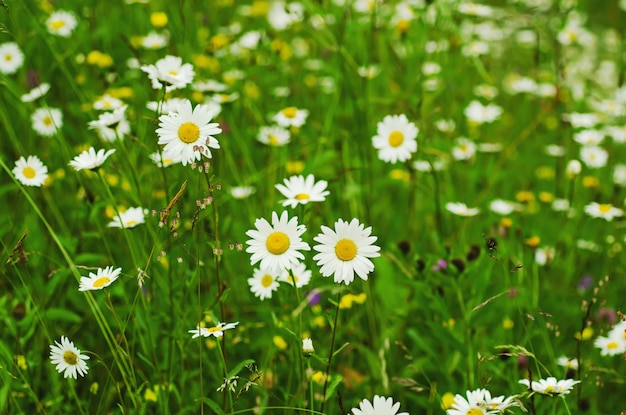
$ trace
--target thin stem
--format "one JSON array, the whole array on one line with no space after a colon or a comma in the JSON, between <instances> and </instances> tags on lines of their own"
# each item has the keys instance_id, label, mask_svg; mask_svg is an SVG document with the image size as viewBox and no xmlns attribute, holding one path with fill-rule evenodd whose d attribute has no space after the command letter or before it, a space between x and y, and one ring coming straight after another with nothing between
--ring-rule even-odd
<instances>
[{"instance_id":1,"label":"thin stem","mask_svg":"<svg viewBox=\"0 0 626 415\"><path fill-rule=\"evenodd\" d=\"M325 379L324 383L320 413L324 413L324 407L326 399L326 395L329 377L330 377L330 369L332 361L334 350L335 341L337 326L339 310L339 306L341 298L341 294L342 290L340 289L338 293L336 305L336 311L335 313L333 327L331 340L329 356L326 368L325 375Z\"/></svg>"}]
</instances>

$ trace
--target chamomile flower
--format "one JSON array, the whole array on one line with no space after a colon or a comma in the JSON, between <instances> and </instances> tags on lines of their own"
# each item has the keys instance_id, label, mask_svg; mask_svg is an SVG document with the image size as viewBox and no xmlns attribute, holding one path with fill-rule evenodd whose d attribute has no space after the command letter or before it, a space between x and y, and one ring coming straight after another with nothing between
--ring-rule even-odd
<instances>
[{"instance_id":1,"label":"chamomile flower","mask_svg":"<svg viewBox=\"0 0 626 415\"><path fill-rule=\"evenodd\" d=\"M58 108L38 108L32 113L31 118L32 126L35 131L42 136L52 136L57 133L57 130L60 129L63 123L63 114Z\"/></svg>"},{"instance_id":2,"label":"chamomile flower","mask_svg":"<svg viewBox=\"0 0 626 415\"><path fill-rule=\"evenodd\" d=\"M466 204L462 203L450 202L445 205L446 209L455 215L465 217L469 217L477 215L481 211L477 208L469 208Z\"/></svg>"},{"instance_id":3,"label":"chamomile flower","mask_svg":"<svg viewBox=\"0 0 626 415\"><path fill-rule=\"evenodd\" d=\"M413 153L417 152L417 144L416 139L419 129L411 122L407 118L403 113L399 115L388 115L383 118L383 121L377 124L377 135L372 138L373 145L378 151L378 158L386 162L395 163L399 161L403 162L409 159Z\"/></svg>"},{"instance_id":4,"label":"chamomile flower","mask_svg":"<svg viewBox=\"0 0 626 415\"><path fill-rule=\"evenodd\" d=\"M95 129L99 137L106 141L111 142L115 141L117 139L123 139L124 136L130 133L130 125L125 115L127 105L123 105L112 112L106 112L101 114L97 120L89 122L88 127L91 129Z\"/></svg>"},{"instance_id":5,"label":"chamomile flower","mask_svg":"<svg viewBox=\"0 0 626 415\"><path fill-rule=\"evenodd\" d=\"M516 210L521 210L521 206L519 204L509 201L500 199L496 199L490 202L489 209L495 213L502 215L508 215Z\"/></svg>"},{"instance_id":6,"label":"chamomile flower","mask_svg":"<svg viewBox=\"0 0 626 415\"><path fill-rule=\"evenodd\" d=\"M141 39L141 46L145 49L149 49L153 50L160 49L168 45L169 37L167 34L162 34L152 31Z\"/></svg>"},{"instance_id":7,"label":"chamomile flower","mask_svg":"<svg viewBox=\"0 0 626 415\"><path fill-rule=\"evenodd\" d=\"M279 276L278 281L287 283L291 285L295 284L297 288L300 288L307 285L311 279L312 273L311 271L306 269L306 265L303 263L299 263L293 266L288 270L284 270L282 274Z\"/></svg>"},{"instance_id":8,"label":"chamomile flower","mask_svg":"<svg viewBox=\"0 0 626 415\"><path fill-rule=\"evenodd\" d=\"M108 227L123 228L132 228L136 226L145 222L145 209L138 207L130 208L123 212L119 212L119 216L115 216L111 222L107 225Z\"/></svg>"},{"instance_id":9,"label":"chamomile flower","mask_svg":"<svg viewBox=\"0 0 626 415\"><path fill-rule=\"evenodd\" d=\"M278 112L272 119L280 126L284 128L292 127L301 127L305 123L309 113L307 109L300 109L293 107L287 107Z\"/></svg>"},{"instance_id":10,"label":"chamomile flower","mask_svg":"<svg viewBox=\"0 0 626 415\"><path fill-rule=\"evenodd\" d=\"M578 363L578 359L574 358L569 358L565 356L561 356L557 359L557 363L560 367L561 366L568 368L566 369L577 370L579 365Z\"/></svg>"},{"instance_id":11,"label":"chamomile flower","mask_svg":"<svg viewBox=\"0 0 626 415\"><path fill-rule=\"evenodd\" d=\"M17 43L13 42L7 42L0 45L0 73L7 74L12 74L16 72L23 64L24 60L24 56L20 48Z\"/></svg>"},{"instance_id":12,"label":"chamomile flower","mask_svg":"<svg viewBox=\"0 0 626 415\"><path fill-rule=\"evenodd\" d=\"M69 37L77 25L77 21L75 15L67 11L61 10L57 11L52 13L46 21L46 25L48 29L49 33L59 36L64 37Z\"/></svg>"},{"instance_id":13,"label":"chamomile flower","mask_svg":"<svg viewBox=\"0 0 626 415\"><path fill-rule=\"evenodd\" d=\"M202 155L211 159L212 155L210 148L219 149L220 147L218 140L212 136L222 132L219 124L210 122L214 115L205 105L198 105L193 109L190 100L185 101L177 106L177 111L159 117L159 128L155 131L159 137L158 144L165 145L164 152L170 157L180 156L183 166L202 159Z\"/></svg>"},{"instance_id":14,"label":"chamomile flower","mask_svg":"<svg viewBox=\"0 0 626 415\"><path fill-rule=\"evenodd\" d=\"M483 105L477 101L473 101L465 108L464 113L465 115L471 123L480 124L486 123L490 123L496 120L501 116L503 111L502 108L494 104Z\"/></svg>"},{"instance_id":15,"label":"chamomile flower","mask_svg":"<svg viewBox=\"0 0 626 415\"><path fill-rule=\"evenodd\" d=\"M180 105L184 105L188 100L181 98L171 98L161 102L153 101L149 101L146 105L147 108L153 111L160 111L160 114L168 114L172 112L176 112L179 106Z\"/></svg>"},{"instance_id":16,"label":"chamomile flower","mask_svg":"<svg viewBox=\"0 0 626 415\"><path fill-rule=\"evenodd\" d=\"M359 407L351 409L352 415L408 415L408 412L398 412L400 408L400 402L394 402L393 399L375 395L371 403L368 399L364 399L359 403Z\"/></svg>"},{"instance_id":17,"label":"chamomile flower","mask_svg":"<svg viewBox=\"0 0 626 415\"><path fill-rule=\"evenodd\" d=\"M21 102L32 102L41 97L47 94L50 88L50 83L42 83L37 86L33 88L27 93L21 96ZM0 60L2 55L0 51Z\"/></svg>"},{"instance_id":18,"label":"chamomile flower","mask_svg":"<svg viewBox=\"0 0 626 415\"><path fill-rule=\"evenodd\" d=\"M596 202L592 202L584 207L584 211L589 215L595 218L601 218L607 221L611 221L617 217L622 217L623 213L622 209L615 207L610 204L600 204Z\"/></svg>"},{"instance_id":19,"label":"chamomile flower","mask_svg":"<svg viewBox=\"0 0 626 415\"><path fill-rule=\"evenodd\" d=\"M125 104L120 100L107 94L105 94L96 100L93 104L93 108L97 110L114 110L120 108Z\"/></svg>"},{"instance_id":20,"label":"chamomile flower","mask_svg":"<svg viewBox=\"0 0 626 415\"><path fill-rule=\"evenodd\" d=\"M307 337L307 338L302 339L302 347L303 353L309 355L315 352L314 347L312 341L312 339Z\"/></svg>"},{"instance_id":21,"label":"chamomile flower","mask_svg":"<svg viewBox=\"0 0 626 415\"><path fill-rule=\"evenodd\" d=\"M371 227L366 228L355 217L350 223L339 218L334 226L334 230L325 226L320 227L322 232L313 239L319 243L312 248L318 252L313 258L320 267L320 272L325 278L334 274L334 282L349 284L354 280L354 274L364 280L368 280L368 274L374 270L374 265L370 259L380 256L380 247L372 244L377 240L377 236L371 236Z\"/></svg>"},{"instance_id":22,"label":"chamomile flower","mask_svg":"<svg viewBox=\"0 0 626 415\"><path fill-rule=\"evenodd\" d=\"M273 272L260 268L254 270L253 277L249 278L247 281L250 287L251 292L257 297L262 300L272 297L272 293L278 289L280 285L277 280L277 276Z\"/></svg>"},{"instance_id":23,"label":"chamomile flower","mask_svg":"<svg viewBox=\"0 0 626 415\"><path fill-rule=\"evenodd\" d=\"M294 208L299 204L306 204L310 202L322 202L329 193L326 189L328 183L324 180L322 180L315 182L315 177L311 174L306 177L302 176L292 176L284 180L284 184L276 184L275 187L281 194L287 198L286 200L282 201L282 205Z\"/></svg>"},{"instance_id":24,"label":"chamomile flower","mask_svg":"<svg viewBox=\"0 0 626 415\"><path fill-rule=\"evenodd\" d=\"M623 355L626 351L626 322L620 322L605 336L599 336L594 342L594 346L601 349L601 355L605 356L606 355L612 356L613 355Z\"/></svg>"},{"instance_id":25,"label":"chamomile flower","mask_svg":"<svg viewBox=\"0 0 626 415\"><path fill-rule=\"evenodd\" d=\"M231 188L230 189L230 193L233 198L241 200L246 198L253 194L256 190L253 186L236 186Z\"/></svg>"},{"instance_id":26,"label":"chamomile flower","mask_svg":"<svg viewBox=\"0 0 626 415\"><path fill-rule=\"evenodd\" d=\"M104 268L99 268L95 274L90 272L88 277L80 277L79 291L99 290L109 286L118 278L122 270L121 268L115 269L111 266Z\"/></svg>"},{"instance_id":27,"label":"chamomile flower","mask_svg":"<svg viewBox=\"0 0 626 415\"><path fill-rule=\"evenodd\" d=\"M608 158L608 152L602 148L598 146L583 146L580 151L580 159L587 167L594 168L600 168L605 166L607 162Z\"/></svg>"},{"instance_id":28,"label":"chamomile flower","mask_svg":"<svg viewBox=\"0 0 626 415\"><path fill-rule=\"evenodd\" d=\"M452 151L452 157L456 160L468 160L472 158L475 154L477 150L476 144L472 141L468 139L463 137L456 138L456 144Z\"/></svg>"},{"instance_id":29,"label":"chamomile flower","mask_svg":"<svg viewBox=\"0 0 626 415\"><path fill-rule=\"evenodd\" d=\"M302 224L298 224L298 218L296 217L289 219L287 211L283 211L280 218L276 212L272 212L272 216L271 225L266 219L260 218L255 221L255 225L256 229L247 231L246 235L253 239L246 241L248 247L245 251L251 254L250 262L253 265L260 261L260 267L274 273L280 273L284 270L296 265L299 261L304 259L304 255L298 251L303 250L309 251L310 247L307 243L302 241L301 236L306 230L306 226Z\"/></svg>"},{"instance_id":30,"label":"chamomile flower","mask_svg":"<svg viewBox=\"0 0 626 415\"><path fill-rule=\"evenodd\" d=\"M261 127L257 136L257 140L264 144L276 147L282 146L290 142L290 132L286 129L279 126L265 126Z\"/></svg>"},{"instance_id":31,"label":"chamomile flower","mask_svg":"<svg viewBox=\"0 0 626 415\"><path fill-rule=\"evenodd\" d=\"M163 168L168 167L175 164L181 163L182 159L178 156L175 155L156 152L149 154L149 157L158 167Z\"/></svg>"},{"instance_id":32,"label":"chamomile flower","mask_svg":"<svg viewBox=\"0 0 626 415\"><path fill-rule=\"evenodd\" d=\"M187 331L192 334L193 334L192 339L202 336L203 337L212 337L210 336L218 337L222 337L225 330L234 329L240 322L228 323L223 323L219 322L216 326L208 328L199 326L201 325L196 326L196 329L191 330Z\"/></svg>"},{"instance_id":33,"label":"chamomile flower","mask_svg":"<svg viewBox=\"0 0 626 415\"><path fill-rule=\"evenodd\" d=\"M90 147L89 150L84 151L68 163L77 171L85 169L90 170L96 170L105 162L108 157L116 151L115 149L106 150L102 149L95 151L94 147Z\"/></svg>"},{"instance_id":34,"label":"chamomile flower","mask_svg":"<svg viewBox=\"0 0 626 415\"><path fill-rule=\"evenodd\" d=\"M64 378L70 377L76 379L78 374L82 377L86 375L89 369L85 361L90 359L88 355L81 354L80 350L74 346L74 343L64 336L61 336L60 343L56 340L54 345L50 345L50 359L52 364L56 366L57 371L64 374Z\"/></svg>"},{"instance_id":35,"label":"chamomile flower","mask_svg":"<svg viewBox=\"0 0 626 415\"><path fill-rule=\"evenodd\" d=\"M18 181L20 181L23 185L40 187L44 183L48 176L48 169L37 156L28 156L28 158L21 157L16 161L16 165L12 171Z\"/></svg>"},{"instance_id":36,"label":"chamomile flower","mask_svg":"<svg viewBox=\"0 0 626 415\"><path fill-rule=\"evenodd\" d=\"M192 65L188 63L183 64L180 57L169 55L157 61L154 65L143 65L140 69L148 74L154 89L160 89L165 86L166 92L183 88L193 81L195 73Z\"/></svg>"},{"instance_id":37,"label":"chamomile flower","mask_svg":"<svg viewBox=\"0 0 626 415\"><path fill-rule=\"evenodd\" d=\"M580 383L580 380L567 379L563 380L558 380L554 377L549 377L546 379L541 379L538 381L533 381L531 382L527 379L523 379L519 380L519 383L524 385L532 391L547 395L562 395L569 394L574 385Z\"/></svg>"},{"instance_id":38,"label":"chamomile flower","mask_svg":"<svg viewBox=\"0 0 626 415\"><path fill-rule=\"evenodd\" d=\"M447 415L486 415L495 414L496 411L487 409L485 405L484 394L484 389L479 389L474 391L467 391L465 397L459 394L455 395L451 408L446 410Z\"/></svg>"}]
</instances>

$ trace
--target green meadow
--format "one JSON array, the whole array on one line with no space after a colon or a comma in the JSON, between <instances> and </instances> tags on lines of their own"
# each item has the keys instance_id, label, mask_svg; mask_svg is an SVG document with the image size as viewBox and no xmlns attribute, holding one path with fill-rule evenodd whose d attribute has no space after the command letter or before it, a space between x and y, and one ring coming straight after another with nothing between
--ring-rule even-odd
<instances>
[{"instance_id":1,"label":"green meadow","mask_svg":"<svg viewBox=\"0 0 626 415\"><path fill-rule=\"evenodd\" d=\"M626 0L486 0L483 4L454 0L81 0L0 0L0 200L4 206L0 225L0 414L286 414L367 415L618 414L625 412L626 326L624 315L624 209L626 194L626 24Z\"/></svg>"}]
</instances>

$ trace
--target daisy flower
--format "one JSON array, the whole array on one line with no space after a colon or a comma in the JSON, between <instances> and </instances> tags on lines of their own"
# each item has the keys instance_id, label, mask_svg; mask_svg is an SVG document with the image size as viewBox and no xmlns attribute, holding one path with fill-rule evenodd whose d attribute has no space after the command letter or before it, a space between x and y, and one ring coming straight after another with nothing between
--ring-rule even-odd
<instances>
[{"instance_id":1,"label":"daisy flower","mask_svg":"<svg viewBox=\"0 0 626 415\"><path fill-rule=\"evenodd\" d=\"M67 11L62 10L58 10L50 15L46 22L49 33L59 36L64 37L69 37L72 32L75 28L77 24L77 20L73 14Z\"/></svg>"},{"instance_id":2,"label":"daisy flower","mask_svg":"<svg viewBox=\"0 0 626 415\"><path fill-rule=\"evenodd\" d=\"M32 102L41 97L47 94L50 88L50 83L42 83L37 86L33 88L27 93L21 96L21 102ZM0 51L0 57L2 56Z\"/></svg>"},{"instance_id":3,"label":"daisy flower","mask_svg":"<svg viewBox=\"0 0 626 415\"><path fill-rule=\"evenodd\" d=\"M125 113L128 105L124 105L111 112L107 112L100 114L98 120L88 122L89 129L95 129L99 137L106 141L111 142L115 141L117 139L122 139L126 135L130 133L130 126L126 118Z\"/></svg>"},{"instance_id":4,"label":"daisy flower","mask_svg":"<svg viewBox=\"0 0 626 415\"><path fill-rule=\"evenodd\" d=\"M32 113L31 118L33 129L39 134L43 136L53 136L62 125L63 121L62 112L56 108L38 108Z\"/></svg>"},{"instance_id":5,"label":"daisy flower","mask_svg":"<svg viewBox=\"0 0 626 415\"><path fill-rule=\"evenodd\" d=\"M287 283L291 285L295 284L297 288L300 288L307 285L311 278L312 272L306 269L306 265L303 263L299 263L292 266L290 270L284 270L282 274L279 276L278 281Z\"/></svg>"},{"instance_id":6,"label":"daisy flower","mask_svg":"<svg viewBox=\"0 0 626 415\"><path fill-rule=\"evenodd\" d=\"M477 101L473 101L465 108L464 113L470 122L478 124L490 123L498 119L501 115L503 111L502 108L494 104L483 105Z\"/></svg>"},{"instance_id":7,"label":"daisy flower","mask_svg":"<svg viewBox=\"0 0 626 415\"><path fill-rule=\"evenodd\" d=\"M355 273L363 280L368 280L368 274L374 270L374 265L369 258L374 258L380 256L380 247L372 244L377 240L377 236L371 236L371 227L365 228L355 217L350 223L339 218L334 226L334 230L325 226L321 227L322 232L313 239L319 243L313 249L319 252L313 258L320 267L320 273L325 277L334 275L334 282L349 284L354 280Z\"/></svg>"},{"instance_id":8,"label":"daisy flower","mask_svg":"<svg viewBox=\"0 0 626 415\"><path fill-rule=\"evenodd\" d=\"M560 356L557 360L557 364L560 366L566 367L567 369L576 370L578 369L578 359L574 358L569 358L565 356Z\"/></svg>"},{"instance_id":9,"label":"daisy flower","mask_svg":"<svg viewBox=\"0 0 626 415\"><path fill-rule=\"evenodd\" d=\"M123 212L119 212L119 216L115 216L111 222L107 225L108 227L123 228L132 228L136 226L145 222L145 212L143 208L139 207L133 207L135 208L130 208Z\"/></svg>"},{"instance_id":10,"label":"daisy flower","mask_svg":"<svg viewBox=\"0 0 626 415\"><path fill-rule=\"evenodd\" d=\"M377 124L377 135L372 138L373 145L378 151L378 158L386 162L395 163L399 161L403 162L409 159L412 153L417 152L417 144L416 139L419 129L411 122L407 118L403 113L399 115L388 115L383 118L383 121Z\"/></svg>"},{"instance_id":11,"label":"daisy flower","mask_svg":"<svg viewBox=\"0 0 626 415\"><path fill-rule=\"evenodd\" d=\"M257 140L264 144L276 147L282 146L290 142L290 132L287 130L279 126L264 126L266 127L261 127L257 136Z\"/></svg>"},{"instance_id":12,"label":"daisy flower","mask_svg":"<svg viewBox=\"0 0 626 415\"><path fill-rule=\"evenodd\" d=\"M153 50L162 48L167 46L169 40L169 36L152 31L147 35L141 39L141 46L146 49L151 49Z\"/></svg>"},{"instance_id":13,"label":"daisy flower","mask_svg":"<svg viewBox=\"0 0 626 415\"><path fill-rule=\"evenodd\" d=\"M490 202L489 209L495 213L502 215L508 215L516 210L520 210L522 207L518 204L510 201L500 199L496 199Z\"/></svg>"},{"instance_id":14,"label":"daisy flower","mask_svg":"<svg viewBox=\"0 0 626 415\"><path fill-rule=\"evenodd\" d=\"M585 206L584 209L585 212L592 217L605 219L607 221L611 221L617 217L622 217L623 213L622 209L615 207L610 204L600 204L595 202L591 202L591 203Z\"/></svg>"},{"instance_id":15,"label":"daisy flower","mask_svg":"<svg viewBox=\"0 0 626 415\"><path fill-rule=\"evenodd\" d=\"M55 341L55 345L50 345L50 359L52 364L56 365L56 370L60 373L64 372L64 378L73 377L71 378L77 379L77 374L82 377L86 375L88 371L88 367L85 361L89 360L89 356L82 354L80 350L74 346L74 343L64 336L61 336L61 342Z\"/></svg>"},{"instance_id":16,"label":"daisy flower","mask_svg":"<svg viewBox=\"0 0 626 415\"><path fill-rule=\"evenodd\" d=\"M569 394L573 386L581 382L580 380L567 379L563 380L558 380L554 377L549 377L546 379L541 379L538 381L532 381L532 383L527 379L523 379L519 380L519 383L524 385L532 391L547 395L562 395Z\"/></svg>"},{"instance_id":17,"label":"daisy flower","mask_svg":"<svg viewBox=\"0 0 626 415\"><path fill-rule=\"evenodd\" d=\"M594 342L594 346L601 349L601 355L621 355L626 353L626 322L620 322L608 333L606 337L602 336L598 337Z\"/></svg>"},{"instance_id":18,"label":"daisy flower","mask_svg":"<svg viewBox=\"0 0 626 415\"><path fill-rule=\"evenodd\" d=\"M272 297L272 293L279 288L279 284L276 277L273 273L263 269L259 268L254 270L253 277L247 280L250 287L251 292L257 297L262 300Z\"/></svg>"},{"instance_id":19,"label":"daisy flower","mask_svg":"<svg viewBox=\"0 0 626 415\"><path fill-rule=\"evenodd\" d=\"M250 261L252 265L260 261L260 267L271 272L279 273L297 264L299 260L303 260L304 256L299 250L310 250L310 246L305 242L302 241L301 236L306 230L305 225L299 224L297 216L289 219L287 211L283 211L279 219L277 212L272 212L272 224L262 218L255 221L256 230L250 230L246 232L246 235L253 239L246 241L248 247L245 252L252 253Z\"/></svg>"},{"instance_id":20,"label":"daisy flower","mask_svg":"<svg viewBox=\"0 0 626 415\"><path fill-rule=\"evenodd\" d=\"M21 157L16 162L15 168L12 171L18 181L20 181L23 185L40 187L44 183L48 176L48 169L37 156L28 156L28 158Z\"/></svg>"},{"instance_id":21,"label":"daisy flower","mask_svg":"<svg viewBox=\"0 0 626 415\"><path fill-rule=\"evenodd\" d=\"M253 186L236 186L229 189L230 193L233 198L239 200L244 199L248 197L253 194L256 190Z\"/></svg>"},{"instance_id":22,"label":"daisy flower","mask_svg":"<svg viewBox=\"0 0 626 415\"><path fill-rule=\"evenodd\" d=\"M284 128L287 128L292 126L297 127L301 127L305 122L309 114L308 110L303 109L299 109L295 107L286 107L277 113L272 119L280 126Z\"/></svg>"},{"instance_id":23,"label":"daisy flower","mask_svg":"<svg viewBox=\"0 0 626 415\"><path fill-rule=\"evenodd\" d=\"M493 9L490 7L485 5L473 3L469 3L463 2L458 5L457 9L460 13L468 15L484 17L488 17L493 15Z\"/></svg>"},{"instance_id":24,"label":"daisy flower","mask_svg":"<svg viewBox=\"0 0 626 415\"><path fill-rule=\"evenodd\" d=\"M468 160L472 158L475 154L477 150L476 144L472 141L463 137L461 137L456 140L456 146L452 150L452 157L456 160Z\"/></svg>"},{"instance_id":25,"label":"daisy flower","mask_svg":"<svg viewBox=\"0 0 626 415\"><path fill-rule=\"evenodd\" d=\"M218 323L216 326L208 328L199 326L201 325L196 326L196 329L190 330L188 332L193 334L192 339L202 336L203 337L208 337L212 336L217 337L222 337L225 330L232 329L236 327L240 322L235 322L233 323Z\"/></svg>"},{"instance_id":26,"label":"daisy flower","mask_svg":"<svg viewBox=\"0 0 626 415\"><path fill-rule=\"evenodd\" d=\"M0 45L0 73L7 74L12 74L16 72L23 64L24 56L22 52L17 43L13 42L7 42Z\"/></svg>"},{"instance_id":27,"label":"daisy flower","mask_svg":"<svg viewBox=\"0 0 626 415\"><path fill-rule=\"evenodd\" d=\"M363 399L359 404L359 408L353 408L351 411L353 415L408 415L408 412L397 412L400 408L400 403L398 402L394 403L392 398L388 398L376 395L375 395L371 403L368 399Z\"/></svg>"},{"instance_id":28,"label":"daisy flower","mask_svg":"<svg viewBox=\"0 0 626 415\"><path fill-rule=\"evenodd\" d=\"M96 152L94 148L90 146L89 150L84 151L68 163L77 171L85 169L92 170L96 170L105 162L108 157L116 151L115 149L111 149L107 151L101 149Z\"/></svg>"},{"instance_id":29,"label":"daisy flower","mask_svg":"<svg viewBox=\"0 0 626 415\"><path fill-rule=\"evenodd\" d=\"M97 110L114 110L120 108L125 104L120 100L107 94L105 94L96 100L93 105L93 108Z\"/></svg>"},{"instance_id":30,"label":"daisy flower","mask_svg":"<svg viewBox=\"0 0 626 415\"><path fill-rule=\"evenodd\" d=\"M174 155L156 152L149 154L149 158L160 168L168 167L175 164L181 163L182 159Z\"/></svg>"},{"instance_id":31,"label":"daisy flower","mask_svg":"<svg viewBox=\"0 0 626 415\"><path fill-rule=\"evenodd\" d=\"M451 408L446 410L447 415L488 415L497 413L497 411L489 410L485 407L484 390L479 389L474 391L467 391L466 394L467 399L461 395L457 394L454 398L454 401Z\"/></svg>"},{"instance_id":32,"label":"daisy flower","mask_svg":"<svg viewBox=\"0 0 626 415\"><path fill-rule=\"evenodd\" d=\"M114 269L110 266L103 269L98 267L96 274L90 272L88 277L81 277L80 280L79 291L99 290L109 286L118 278L121 272L121 268Z\"/></svg>"},{"instance_id":33,"label":"daisy flower","mask_svg":"<svg viewBox=\"0 0 626 415\"><path fill-rule=\"evenodd\" d=\"M594 146L599 145L603 141L605 134L603 131L592 129L587 129L574 133L573 140L578 143L585 146Z\"/></svg>"},{"instance_id":34,"label":"daisy flower","mask_svg":"<svg viewBox=\"0 0 626 415\"><path fill-rule=\"evenodd\" d=\"M605 166L607 162L608 158L608 152L602 148L598 146L583 146L580 151L580 159L587 167L594 168L600 168Z\"/></svg>"},{"instance_id":35,"label":"daisy flower","mask_svg":"<svg viewBox=\"0 0 626 415\"><path fill-rule=\"evenodd\" d=\"M172 112L176 112L179 105L185 104L188 100L181 98L171 98L162 102L152 101L148 102L146 105L147 108L155 112L160 110L160 114L168 114Z\"/></svg>"},{"instance_id":36,"label":"daisy flower","mask_svg":"<svg viewBox=\"0 0 626 415\"><path fill-rule=\"evenodd\" d=\"M477 208L469 208L465 203L458 203L450 202L445 205L447 210L456 215L465 217L469 217L477 215L481 211Z\"/></svg>"},{"instance_id":37,"label":"daisy flower","mask_svg":"<svg viewBox=\"0 0 626 415\"><path fill-rule=\"evenodd\" d=\"M202 155L211 159L212 155L210 148L219 149L220 147L218 140L212 136L222 132L219 124L210 122L214 114L204 105L197 105L194 109L189 99L177 106L177 111L159 117L159 127L156 131L159 137L158 144L165 145L164 150L169 158L180 157L184 166L197 160L201 160Z\"/></svg>"},{"instance_id":38,"label":"daisy flower","mask_svg":"<svg viewBox=\"0 0 626 415\"><path fill-rule=\"evenodd\" d=\"M302 176L292 176L288 179L284 179L284 184L280 184L274 185L279 192L288 199L282 201L282 205L294 208L299 204L305 205L309 202L322 202L329 193L326 189L328 183L324 180L321 180L315 183L315 177L310 174L305 178Z\"/></svg>"},{"instance_id":39,"label":"daisy flower","mask_svg":"<svg viewBox=\"0 0 626 415\"><path fill-rule=\"evenodd\" d=\"M154 65L143 65L140 69L148 74L154 89L160 89L165 85L166 92L183 88L188 84L192 82L195 74L192 64L187 63L183 65L181 57L179 57L169 55L157 61Z\"/></svg>"}]
</instances>

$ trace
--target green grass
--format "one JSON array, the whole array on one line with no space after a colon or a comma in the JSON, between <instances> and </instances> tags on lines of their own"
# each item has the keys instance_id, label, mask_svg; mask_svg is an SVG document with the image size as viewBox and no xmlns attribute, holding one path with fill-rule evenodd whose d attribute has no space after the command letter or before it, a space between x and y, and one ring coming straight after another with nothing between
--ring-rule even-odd
<instances>
[{"instance_id":1,"label":"green grass","mask_svg":"<svg viewBox=\"0 0 626 415\"><path fill-rule=\"evenodd\" d=\"M616 413L624 409L623 356L602 356L592 341L612 328L606 317L622 307L624 221L607 221L584 214L584 206L594 201L623 208L625 192L613 179L613 169L626 155L622 143L607 137L601 146L609 152L609 163L598 170L584 166L580 176L570 180L564 171L568 161L579 157L580 145L571 139L576 130L562 118L565 113L592 112L593 100L610 98L624 78L622 42L612 49L605 41L608 27L624 37L623 13L614 2L582 2L575 8L589 17L583 26L599 40L594 46L562 46L555 40L568 15L556 5L542 13L511 2L490 2L503 16L491 19L461 15L452 1L432 1L427 12L417 7L407 32L400 34L390 22L396 0L372 16L325 1L302 0L306 19L282 31L271 28L265 16L242 15L240 7L263 1L152 1L150 5L68 0L27 2L7 1L1 15L0 43L17 42L26 58L16 74L0 74L0 198L6 210L0 217L0 317L4 323L0 344L0 413L262 413L271 414L346 413L374 395L391 396L409 413L443 414L442 395L485 387L495 395L518 395L531 414ZM382 252L369 279L343 286L321 276L310 251L304 261L313 274L310 285L297 290L283 283L271 299L261 301L250 292L247 280L253 273L245 243L256 219L282 211L282 196L273 186L293 174L310 174L329 182L326 201L286 209L308 228L302 238L312 246L321 226L355 218L372 229ZM144 73L125 64L130 57L149 65L168 54L194 64L195 80L216 79L240 97L224 105L217 119L223 129L208 172L178 165L159 170L147 156L157 150L157 117L145 104L163 99ZM410 161L393 165L380 161L371 141L378 123L388 114L404 114L419 128L418 149ZM125 88L131 132L123 141L105 142L86 126L99 115L91 104L105 92ZM267 147L255 140L260 127L272 124L271 116L289 105L309 110L309 117L285 147ZM89 357L89 374L75 381L63 378L49 361L49 346L65 334ZM565 397L528 396L519 379L566 378L566 369L555 362L562 355L581 358L580 370L570 375L582 381ZM505 110L495 122L472 126L462 112L475 97L474 88L484 83L500 90L493 102ZM461 54L469 39L464 26L489 21L508 35L490 42L491 53L473 58ZM48 168L51 180L40 188L22 186L11 171L17 158L37 155ZM165 11L170 44L159 50L136 49L133 38L151 32L150 13ZM507 93L503 82L513 73L558 86L556 98ZM52 137L40 137L31 126L30 113L43 105L63 110L63 127ZM122 267L122 277L104 291L78 292L78 279L104 266ZM98 172L74 171L67 163L86 147L117 149ZM49 34L44 23L53 7L74 12L79 24L68 39ZM500 143L503 150L456 162L450 155L458 136L480 143ZM138 205L149 210L145 224L125 230L106 227L113 212ZM227 34L229 45L252 29L264 32L257 47L238 54L214 46L217 34ZM188 331L204 320L240 323L221 339L192 339ZM534 197L504 219L487 208L493 199L516 200L524 190ZM33 77L52 84L50 93L31 104L20 101ZM539 248L555 247L555 258L545 266L537 264L530 237L539 237ZM446 210L445 203L458 201L482 210L476 217L459 217ZM433 173L413 170L413 161L445 158L448 167ZM606 87L597 71L601 61L615 62L617 82ZM93 49L109 54L114 65L102 68L85 61ZM521 47L513 33L527 28L539 35L539 43ZM253 184L257 192L243 201L231 197L230 187ZM576 213L570 217L550 207L550 198L568 199ZM342 295L365 293L365 301L337 310ZM165 226L159 228L159 216L186 182ZM381 73L369 80L358 75L357 67L376 63ZM316 351L310 358L302 354L302 336L311 337ZM234 392L217 390L225 378L240 376ZM427 54L427 41L446 41L449 49ZM438 62L442 72L428 76L421 73L424 62ZM455 121L454 132L441 132L435 125L441 118ZM335 23L314 28L308 17L321 14ZM547 144L562 145L565 157L547 156ZM198 101L190 87L167 95ZM319 305L309 306L306 293L319 289ZM605 119L601 125L625 125L623 116ZM598 251L579 248L578 240L595 242ZM579 281L588 274L593 280L591 288L579 289ZM423 87L428 78L439 80L435 91ZM289 97L275 96L276 87L289 87ZM586 326L594 331L582 341L575 339ZM147 275L142 289L137 284L138 268ZM591 68L584 71L576 62L582 55ZM203 210L196 203L208 196L213 201ZM481 251L475 260L466 258L473 246ZM578 67L583 95L575 94ZM432 270L439 260L447 262L445 270ZM488 250L488 239L497 239L497 249ZM302 170L294 171L292 161L302 162ZM329 375L324 404L324 373ZM244 78L232 81L234 70Z\"/></svg>"}]
</instances>

